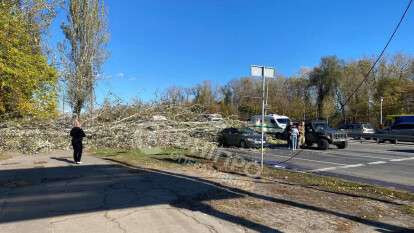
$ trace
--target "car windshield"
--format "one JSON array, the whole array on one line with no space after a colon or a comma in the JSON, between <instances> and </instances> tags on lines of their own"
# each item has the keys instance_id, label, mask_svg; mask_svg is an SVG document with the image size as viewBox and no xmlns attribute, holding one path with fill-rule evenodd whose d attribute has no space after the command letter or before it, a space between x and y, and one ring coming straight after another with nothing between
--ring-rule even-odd
<instances>
[{"instance_id":1,"label":"car windshield","mask_svg":"<svg viewBox=\"0 0 414 233\"><path fill-rule=\"evenodd\" d=\"M245 134L255 134L255 131L252 129L248 128L245 128L241 129L241 132Z\"/></svg>"},{"instance_id":2,"label":"car windshield","mask_svg":"<svg viewBox=\"0 0 414 233\"><path fill-rule=\"evenodd\" d=\"M369 129L373 129L372 125L368 123L366 124L361 125L364 127L362 128Z\"/></svg>"},{"instance_id":3,"label":"car windshield","mask_svg":"<svg viewBox=\"0 0 414 233\"><path fill-rule=\"evenodd\" d=\"M316 122L318 123L314 123L312 124L314 129L316 130L314 131L319 131L329 128L327 123L323 122Z\"/></svg>"},{"instance_id":4,"label":"car windshield","mask_svg":"<svg viewBox=\"0 0 414 233\"><path fill-rule=\"evenodd\" d=\"M277 119L277 122L281 124L286 124L290 121L289 120L288 118L281 118Z\"/></svg>"}]
</instances>

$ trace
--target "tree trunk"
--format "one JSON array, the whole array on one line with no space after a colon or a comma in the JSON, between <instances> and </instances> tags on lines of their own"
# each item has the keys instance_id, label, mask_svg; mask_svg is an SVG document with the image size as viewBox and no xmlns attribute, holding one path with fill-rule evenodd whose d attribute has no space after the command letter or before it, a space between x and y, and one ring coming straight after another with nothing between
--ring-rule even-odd
<instances>
[{"instance_id":1,"label":"tree trunk","mask_svg":"<svg viewBox=\"0 0 414 233\"><path fill-rule=\"evenodd\" d=\"M79 117L81 112L82 106L82 101L76 101L75 105L73 107L73 115L75 115Z\"/></svg>"}]
</instances>

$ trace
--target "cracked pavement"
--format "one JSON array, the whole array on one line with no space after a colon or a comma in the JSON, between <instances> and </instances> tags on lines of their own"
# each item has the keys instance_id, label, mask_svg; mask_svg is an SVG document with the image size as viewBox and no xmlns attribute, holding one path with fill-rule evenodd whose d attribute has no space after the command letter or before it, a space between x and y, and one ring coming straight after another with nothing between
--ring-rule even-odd
<instances>
[{"instance_id":1,"label":"cracked pavement","mask_svg":"<svg viewBox=\"0 0 414 233\"><path fill-rule=\"evenodd\" d=\"M82 165L76 165L71 162L70 152L60 152L31 156L15 156L8 160L0 162L0 233L66 233L107 233L154 232L205 232L209 233L224 232L246 232L250 225L240 224L231 217L225 218L218 214L209 214L209 209L203 201L222 199L230 199L238 196L233 193L228 193L218 188L193 179L140 169L132 169L104 160L89 156L84 156ZM257 227L247 231L275 232L271 228Z\"/></svg>"}]
</instances>

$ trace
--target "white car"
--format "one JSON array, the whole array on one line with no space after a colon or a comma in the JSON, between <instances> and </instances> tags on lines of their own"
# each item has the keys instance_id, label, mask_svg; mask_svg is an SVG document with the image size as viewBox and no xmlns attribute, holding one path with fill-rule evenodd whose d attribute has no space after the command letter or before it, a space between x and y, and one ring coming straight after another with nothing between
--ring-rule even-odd
<instances>
[{"instance_id":1,"label":"white car","mask_svg":"<svg viewBox=\"0 0 414 233\"><path fill-rule=\"evenodd\" d=\"M275 114L268 114L270 115L265 115L263 128L265 133L278 134L283 134L287 126L290 121L290 119L286 116ZM249 126L257 131L261 131L262 123L261 125L262 116L260 115L256 115L249 118L248 123Z\"/></svg>"}]
</instances>

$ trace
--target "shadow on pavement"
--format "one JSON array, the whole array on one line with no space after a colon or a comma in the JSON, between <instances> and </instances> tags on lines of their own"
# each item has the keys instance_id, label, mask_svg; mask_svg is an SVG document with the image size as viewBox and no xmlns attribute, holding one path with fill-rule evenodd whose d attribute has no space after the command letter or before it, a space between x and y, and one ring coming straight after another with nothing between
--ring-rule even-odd
<instances>
[{"instance_id":1,"label":"shadow on pavement","mask_svg":"<svg viewBox=\"0 0 414 233\"><path fill-rule=\"evenodd\" d=\"M280 232L275 229L240 217L227 214L214 209L205 204L204 201L212 200L238 198L243 196L217 187L207 181L197 180L193 178L142 169L133 169L118 165L85 165L83 166L76 166L45 168L37 168L13 170L0 170L0 224L4 223L61 216L102 211L167 204L181 208L196 210L259 232Z\"/></svg>"},{"instance_id":2,"label":"shadow on pavement","mask_svg":"<svg viewBox=\"0 0 414 233\"><path fill-rule=\"evenodd\" d=\"M263 195L225 186L200 178L166 172L152 169L128 168L118 165L86 165L82 166L76 166L49 168L38 168L14 170L0 170L0 203L3 208L0 214L0 223L20 221L82 213L167 204L180 208L199 211L259 232L281 232L272 228L241 217L223 213L207 205L204 201L238 198L248 196L259 199L303 209L314 211L347 219L360 223L393 232L410 232L410 229L377 221L365 219L356 216L298 202ZM13 182L17 183L14 187Z\"/></svg>"},{"instance_id":3,"label":"shadow on pavement","mask_svg":"<svg viewBox=\"0 0 414 233\"><path fill-rule=\"evenodd\" d=\"M388 150L392 152L397 152L410 153L414 153L414 149L398 149L394 150Z\"/></svg>"},{"instance_id":4,"label":"shadow on pavement","mask_svg":"<svg viewBox=\"0 0 414 233\"><path fill-rule=\"evenodd\" d=\"M51 159L59 161L64 162L71 164L75 164L75 162L71 159L69 157L65 158L57 157L51 157Z\"/></svg>"}]
</instances>

